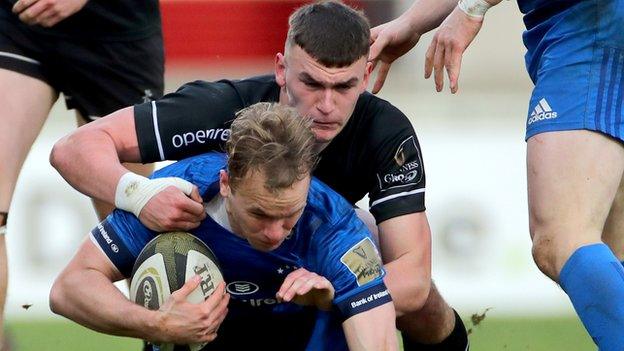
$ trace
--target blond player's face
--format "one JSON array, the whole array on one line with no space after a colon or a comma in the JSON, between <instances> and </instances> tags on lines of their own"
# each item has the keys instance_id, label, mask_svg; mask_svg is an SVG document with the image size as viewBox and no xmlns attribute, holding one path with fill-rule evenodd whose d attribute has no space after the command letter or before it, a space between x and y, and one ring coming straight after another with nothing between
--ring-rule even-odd
<instances>
[{"instance_id":1,"label":"blond player's face","mask_svg":"<svg viewBox=\"0 0 624 351\"><path fill-rule=\"evenodd\" d=\"M233 231L247 240L253 248L263 251L270 251L278 248L291 232L303 212L307 202L307 197L310 181L310 175L296 182L290 187L273 192L265 188L266 178L263 172L253 171L238 183L234 191L230 188L226 173L222 170L221 181L221 195L226 198L226 207Z\"/></svg>"},{"instance_id":2,"label":"blond player's face","mask_svg":"<svg viewBox=\"0 0 624 351\"><path fill-rule=\"evenodd\" d=\"M360 94L365 91L370 73L371 65L366 61L368 57L364 56L349 66L337 68L326 67L318 62L297 45L288 48L285 55L278 54L276 60L276 78L278 83L282 88L287 101L280 101L296 108L301 115L309 116L313 119L312 129L318 143L328 143L342 130L353 112Z\"/></svg>"}]
</instances>

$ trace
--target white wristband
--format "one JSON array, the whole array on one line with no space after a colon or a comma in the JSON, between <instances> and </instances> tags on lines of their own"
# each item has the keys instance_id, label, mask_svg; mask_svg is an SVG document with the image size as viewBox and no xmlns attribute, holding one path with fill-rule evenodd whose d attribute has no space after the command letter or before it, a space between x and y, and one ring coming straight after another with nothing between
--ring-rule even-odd
<instances>
[{"instance_id":1,"label":"white wristband","mask_svg":"<svg viewBox=\"0 0 624 351\"><path fill-rule=\"evenodd\" d=\"M127 172L121 177L117 185L115 196L115 206L120 209L131 212L137 217L139 217L140 212L150 199L161 191L170 186L174 186L182 191L187 195L190 195L195 185L183 179L175 177L171 177L152 179L147 178L131 172Z\"/></svg>"},{"instance_id":2,"label":"white wristband","mask_svg":"<svg viewBox=\"0 0 624 351\"><path fill-rule=\"evenodd\" d=\"M469 16L479 18L483 18L488 9L493 6L485 0L459 0L458 7L465 13Z\"/></svg>"},{"instance_id":3,"label":"white wristband","mask_svg":"<svg viewBox=\"0 0 624 351\"><path fill-rule=\"evenodd\" d=\"M1 226L0 227L0 235L5 235L7 231L7 226L5 225Z\"/></svg>"}]
</instances>

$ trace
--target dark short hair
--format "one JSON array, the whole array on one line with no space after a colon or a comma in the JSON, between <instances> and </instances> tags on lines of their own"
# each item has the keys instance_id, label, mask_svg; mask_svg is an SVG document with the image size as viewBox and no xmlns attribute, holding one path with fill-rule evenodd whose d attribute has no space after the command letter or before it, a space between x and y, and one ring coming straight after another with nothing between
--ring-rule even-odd
<instances>
[{"instance_id":1,"label":"dark short hair","mask_svg":"<svg viewBox=\"0 0 624 351\"><path fill-rule=\"evenodd\" d=\"M315 139L310 127L312 122L309 118L302 116L293 108L275 103L260 102L250 106L238 112L231 126L231 134L226 144L226 149L228 156L228 173L230 181L230 187L234 190L241 180L253 171L263 171L266 177L265 188L272 192L287 188L309 175L316 164L318 156L314 149Z\"/></svg>"},{"instance_id":2,"label":"dark short hair","mask_svg":"<svg viewBox=\"0 0 624 351\"><path fill-rule=\"evenodd\" d=\"M368 55L370 42L370 24L364 14L338 1L331 0L327 1L321 1L298 8L289 18L289 27L286 45L290 47L297 45L321 64L327 67L345 67L352 64L363 56Z\"/></svg>"}]
</instances>

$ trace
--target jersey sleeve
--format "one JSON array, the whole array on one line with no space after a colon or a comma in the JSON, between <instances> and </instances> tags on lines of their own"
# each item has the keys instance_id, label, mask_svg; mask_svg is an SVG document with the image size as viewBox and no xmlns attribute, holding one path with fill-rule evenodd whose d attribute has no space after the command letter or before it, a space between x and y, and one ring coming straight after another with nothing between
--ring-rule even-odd
<instances>
[{"instance_id":1,"label":"jersey sleeve","mask_svg":"<svg viewBox=\"0 0 624 351\"><path fill-rule=\"evenodd\" d=\"M352 208L348 206L337 223L315 233L311 244L315 265L314 270L328 279L332 284L335 290L334 304L341 317L345 320L356 314L364 312L391 301L389 293L383 281L385 273L380 256L367 228L357 217Z\"/></svg>"},{"instance_id":2,"label":"jersey sleeve","mask_svg":"<svg viewBox=\"0 0 624 351\"><path fill-rule=\"evenodd\" d=\"M113 264L125 277L129 277L136 259L146 244L158 234L145 226L131 213L120 210L116 210L91 231L90 235L94 243L100 247ZM225 165L226 159L224 154L216 153L209 153L190 158L174 163L155 172L151 178L176 177L185 179L197 186L201 197L209 193L210 188L218 179L218 173Z\"/></svg>"},{"instance_id":3,"label":"jersey sleeve","mask_svg":"<svg viewBox=\"0 0 624 351\"><path fill-rule=\"evenodd\" d=\"M140 221L131 213L120 210L116 210L93 229L90 234L92 240L103 252L117 269L122 273L124 277L130 277L134 263L143 248L157 234L140 223Z\"/></svg>"},{"instance_id":4,"label":"jersey sleeve","mask_svg":"<svg viewBox=\"0 0 624 351\"><path fill-rule=\"evenodd\" d=\"M142 161L149 162L180 159L208 151L223 151L223 146L230 133L229 127L237 112L243 107L243 103L237 91L231 81L208 82L198 81L184 85L176 92L169 94L158 100L144 103L134 106L134 116L136 132Z\"/></svg>"},{"instance_id":5,"label":"jersey sleeve","mask_svg":"<svg viewBox=\"0 0 624 351\"><path fill-rule=\"evenodd\" d=\"M375 160L375 171L373 188L369 191L370 211L379 223L391 218L412 213L425 211L425 173L420 145L411 123L403 113L388 103L383 112L388 115L383 125L379 124L373 127L377 131L373 142L376 148L373 152Z\"/></svg>"}]
</instances>

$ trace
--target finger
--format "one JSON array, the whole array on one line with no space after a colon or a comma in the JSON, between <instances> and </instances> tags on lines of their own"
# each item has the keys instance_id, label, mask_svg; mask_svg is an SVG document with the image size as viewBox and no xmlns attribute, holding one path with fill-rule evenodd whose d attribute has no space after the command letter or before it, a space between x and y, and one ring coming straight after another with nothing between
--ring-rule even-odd
<instances>
[{"instance_id":1,"label":"finger","mask_svg":"<svg viewBox=\"0 0 624 351\"><path fill-rule=\"evenodd\" d=\"M44 2L36 2L26 9L19 14L19 17L21 21L30 25L34 25L39 23L44 17L40 17L44 12L50 8L51 4Z\"/></svg>"},{"instance_id":2,"label":"finger","mask_svg":"<svg viewBox=\"0 0 624 351\"><path fill-rule=\"evenodd\" d=\"M180 208L186 212L190 214L195 218L201 220L205 218L206 214L205 209L203 205L203 201L196 187L191 193L190 198L185 196L185 198L180 200L181 203Z\"/></svg>"},{"instance_id":3,"label":"finger","mask_svg":"<svg viewBox=\"0 0 624 351\"><path fill-rule=\"evenodd\" d=\"M194 290L198 287L201 281L201 277L199 275L195 275L190 279L179 289L172 294L184 299Z\"/></svg>"},{"instance_id":4,"label":"finger","mask_svg":"<svg viewBox=\"0 0 624 351\"><path fill-rule=\"evenodd\" d=\"M302 282L302 283L295 292L295 295L304 295L314 289L321 289L323 288L318 288L315 286L322 286L322 281L321 283L320 278L318 275L314 275L307 280Z\"/></svg>"},{"instance_id":5,"label":"finger","mask_svg":"<svg viewBox=\"0 0 624 351\"><path fill-rule=\"evenodd\" d=\"M376 37L375 41L372 44L370 48L369 54L368 61L373 61L377 60L380 55L385 47L387 46L389 40L387 36L385 35L381 35L377 37Z\"/></svg>"},{"instance_id":6,"label":"finger","mask_svg":"<svg viewBox=\"0 0 624 351\"><path fill-rule=\"evenodd\" d=\"M224 282L220 282L217 286L214 291L210 296L210 297L203 302L204 308L209 312L214 310L222 301L226 296L230 296L225 294L225 284Z\"/></svg>"},{"instance_id":7,"label":"finger","mask_svg":"<svg viewBox=\"0 0 624 351\"><path fill-rule=\"evenodd\" d=\"M437 34L432 40L427 50L425 57L425 71L424 78L427 79L431 76L432 71L433 67L433 58L434 58L437 45Z\"/></svg>"},{"instance_id":8,"label":"finger","mask_svg":"<svg viewBox=\"0 0 624 351\"><path fill-rule=\"evenodd\" d=\"M438 42L438 44L436 48L436 52L434 58L434 76L436 91L439 92L442 90L444 81L443 82L444 76L444 62L445 48L443 44Z\"/></svg>"},{"instance_id":9,"label":"finger","mask_svg":"<svg viewBox=\"0 0 624 351\"><path fill-rule=\"evenodd\" d=\"M44 27L48 28L54 26L64 18L61 15L54 11L47 11L47 15L43 14L39 17L43 18L40 22L39 24Z\"/></svg>"},{"instance_id":10,"label":"finger","mask_svg":"<svg viewBox=\"0 0 624 351\"><path fill-rule=\"evenodd\" d=\"M165 178L162 178L163 180L167 180L167 182L181 190L187 195L191 195L192 192L194 188L197 188L193 184L184 179L176 177L169 177Z\"/></svg>"},{"instance_id":11,"label":"finger","mask_svg":"<svg viewBox=\"0 0 624 351\"><path fill-rule=\"evenodd\" d=\"M198 186L193 186L193 188L189 196L191 199L199 203L203 203L203 200L201 196L197 187Z\"/></svg>"},{"instance_id":12,"label":"finger","mask_svg":"<svg viewBox=\"0 0 624 351\"><path fill-rule=\"evenodd\" d=\"M298 295L298 291L303 288L305 292L309 291L311 286L308 282L314 277L306 273L306 275L300 277L292 283L288 290L284 293L283 300L287 302L291 301L294 297Z\"/></svg>"},{"instance_id":13,"label":"finger","mask_svg":"<svg viewBox=\"0 0 624 351\"><path fill-rule=\"evenodd\" d=\"M451 92L451 93L455 94L458 90L458 80L461 67L461 63L463 55L463 53L455 50L453 50L450 56L451 57L449 66L447 64L447 70Z\"/></svg>"},{"instance_id":14,"label":"finger","mask_svg":"<svg viewBox=\"0 0 624 351\"><path fill-rule=\"evenodd\" d=\"M303 268L300 268L288 274L277 293L276 292L276 297L280 300L281 300L286 292L299 277L308 273L308 271Z\"/></svg>"},{"instance_id":15,"label":"finger","mask_svg":"<svg viewBox=\"0 0 624 351\"><path fill-rule=\"evenodd\" d=\"M18 14L20 13L38 1L39 0L18 0L14 5L12 9L13 13Z\"/></svg>"},{"instance_id":16,"label":"finger","mask_svg":"<svg viewBox=\"0 0 624 351\"><path fill-rule=\"evenodd\" d=\"M391 65L385 62L381 62L379 70L377 73L377 77L373 88L372 93L375 94L379 92L383 86Z\"/></svg>"}]
</instances>

